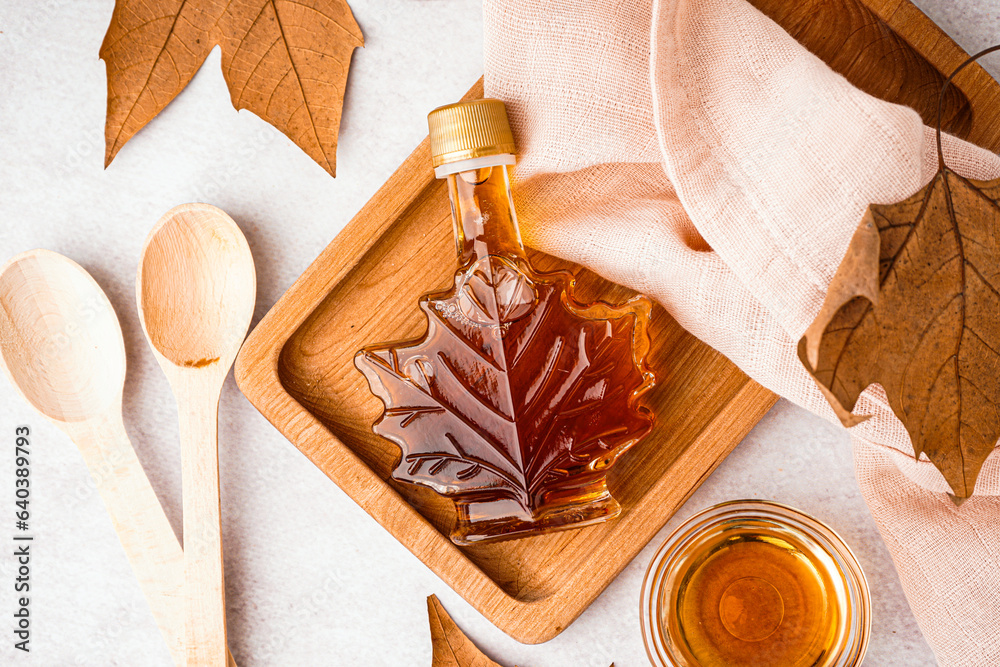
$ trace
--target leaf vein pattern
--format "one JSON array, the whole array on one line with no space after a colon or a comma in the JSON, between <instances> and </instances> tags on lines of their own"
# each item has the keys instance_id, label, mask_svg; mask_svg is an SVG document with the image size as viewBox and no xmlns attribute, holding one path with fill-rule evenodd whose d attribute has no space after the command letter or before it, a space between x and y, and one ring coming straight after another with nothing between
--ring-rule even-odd
<instances>
[{"instance_id":1,"label":"leaf vein pattern","mask_svg":"<svg viewBox=\"0 0 1000 667\"><path fill-rule=\"evenodd\" d=\"M340 28L344 33L351 37L357 38L357 35L348 28L342 24L333 17L322 12L314 7L295 0L278 0L285 3L299 6L312 11L321 16Z\"/></svg>"},{"instance_id":2,"label":"leaf vein pattern","mask_svg":"<svg viewBox=\"0 0 1000 667\"><path fill-rule=\"evenodd\" d=\"M889 258L889 271L895 271L895 265L900 255L907 247L919 223L922 221L933 192L933 180L932 184L928 186L920 207L914 218L913 223L911 223L906 235L899 245L899 252L895 255ZM887 220L886 216L880 213L880 217Z\"/></svg>"},{"instance_id":3,"label":"leaf vein pattern","mask_svg":"<svg viewBox=\"0 0 1000 667\"><path fill-rule=\"evenodd\" d=\"M546 319L552 306L550 300L545 300L544 304L539 313L537 307L533 314L530 328L525 331L525 342L518 351L510 366L517 366L526 352L532 345L535 341L539 328Z\"/></svg>"},{"instance_id":4,"label":"leaf vein pattern","mask_svg":"<svg viewBox=\"0 0 1000 667\"><path fill-rule=\"evenodd\" d=\"M268 55L276 44L280 41L280 38L276 38L262 54L257 61L257 62L249 73L243 86L236 104L239 109L242 103L244 94L249 86L250 81L254 78L261 65L266 59ZM234 69L231 65L230 70Z\"/></svg>"},{"instance_id":5,"label":"leaf vein pattern","mask_svg":"<svg viewBox=\"0 0 1000 667\"><path fill-rule=\"evenodd\" d=\"M460 374L448 357L439 351L437 355L443 366L452 376L453 378L461 384L468 394L474 397L479 404L506 422L513 423L513 418L505 414L498 408L481 396L479 392L469 383L467 379ZM506 372L501 373L506 377Z\"/></svg>"},{"instance_id":6,"label":"leaf vein pattern","mask_svg":"<svg viewBox=\"0 0 1000 667\"><path fill-rule=\"evenodd\" d=\"M590 375L587 371L589 359L582 364L577 364L581 371L573 381L569 391L565 393L551 412L558 414L562 412L562 407L578 392L583 380ZM529 476L534 480L530 486L533 493L554 465L558 462L559 457L555 457L544 469L537 474L533 474L533 469L542 448L538 448L534 454L527 469ZM550 420L544 436L540 441L547 442L555 425L560 420L554 418ZM586 359L584 352L586 340L585 331L581 329L579 342L581 353L581 359Z\"/></svg>"},{"instance_id":7,"label":"leaf vein pattern","mask_svg":"<svg viewBox=\"0 0 1000 667\"><path fill-rule=\"evenodd\" d=\"M432 460L451 462L468 465L470 462L492 472L506 481L517 490L526 491L523 485L509 473L483 459L467 454L460 446L458 442L451 433L445 433L445 437L449 440L456 449L457 455L446 452L424 452L406 455L406 461L413 463L422 463ZM418 471L411 466L409 474L414 474Z\"/></svg>"},{"instance_id":8,"label":"leaf vein pattern","mask_svg":"<svg viewBox=\"0 0 1000 667\"><path fill-rule=\"evenodd\" d=\"M922 342L932 327L934 326L948 309L951 304L962 297L962 293L957 293L937 311L933 317L929 319L916 339ZM910 370L915 360L914 355L909 355L900 375L901 379L904 383L909 376ZM931 383L931 389L935 385L942 369L951 358L956 358L958 354L958 349L945 359L941 367L937 370ZM930 405L929 400L921 417L922 424ZM904 412L910 414L905 403L900 396L900 403L903 407Z\"/></svg>"},{"instance_id":9,"label":"leaf vein pattern","mask_svg":"<svg viewBox=\"0 0 1000 667\"><path fill-rule=\"evenodd\" d=\"M257 24L264 12L268 6L268 2L263 2L257 14L250 23L250 27L240 36L235 46L233 53L233 57L234 59L240 52L253 29Z\"/></svg>"},{"instance_id":10,"label":"leaf vein pattern","mask_svg":"<svg viewBox=\"0 0 1000 667\"><path fill-rule=\"evenodd\" d=\"M270 115L270 110L274 97L281 86L282 83L292 71L289 67L283 74L274 85L269 94L263 110L264 115L266 116ZM306 104L302 103L294 110L289 114L289 118L293 117L296 112Z\"/></svg>"},{"instance_id":11,"label":"leaf vein pattern","mask_svg":"<svg viewBox=\"0 0 1000 667\"><path fill-rule=\"evenodd\" d=\"M181 4L173 20L169 29L165 40L153 62L153 64L146 76L145 81L139 91L117 133L113 146L113 150L117 148L121 135L132 116L143 92L147 90L152 74L155 70L161 56L166 50L175 29L178 18L184 10L188 0L182 0Z\"/></svg>"},{"instance_id":12,"label":"leaf vein pattern","mask_svg":"<svg viewBox=\"0 0 1000 667\"><path fill-rule=\"evenodd\" d=\"M977 339L991 352L996 356L1000 357L1000 353L989 343L976 331L972 327L967 324L963 324L963 328L970 333Z\"/></svg>"},{"instance_id":13,"label":"leaf vein pattern","mask_svg":"<svg viewBox=\"0 0 1000 667\"><path fill-rule=\"evenodd\" d=\"M294 50L310 53L324 57L329 57L341 65L345 64L342 60L336 57L333 53L329 53L303 46L294 46ZM303 78L307 81L316 81L322 83L327 83L320 79Z\"/></svg>"},{"instance_id":14,"label":"leaf vein pattern","mask_svg":"<svg viewBox=\"0 0 1000 667\"><path fill-rule=\"evenodd\" d=\"M972 269L972 270L983 284L1000 300L1000 291L985 278L979 270L977 266L968 260L964 260L965 265Z\"/></svg>"},{"instance_id":15,"label":"leaf vein pattern","mask_svg":"<svg viewBox=\"0 0 1000 667\"><path fill-rule=\"evenodd\" d=\"M936 268L922 280L914 285L915 288L919 289L925 286L939 273L949 265L952 261L957 259L961 260L963 258L957 253L944 259L937 268Z\"/></svg>"},{"instance_id":16,"label":"leaf vein pattern","mask_svg":"<svg viewBox=\"0 0 1000 667\"><path fill-rule=\"evenodd\" d=\"M109 52L125 39L153 23L167 19L172 19L171 14L162 16L147 20L127 30L120 36L112 42L104 47L104 52Z\"/></svg>"},{"instance_id":17,"label":"leaf vein pattern","mask_svg":"<svg viewBox=\"0 0 1000 667\"><path fill-rule=\"evenodd\" d=\"M985 201L998 212L1000 212L1000 203L989 197L984 193L969 180L956 173L949 170L948 173L953 175L964 183L971 190L978 196Z\"/></svg>"},{"instance_id":18,"label":"leaf vein pattern","mask_svg":"<svg viewBox=\"0 0 1000 667\"><path fill-rule=\"evenodd\" d=\"M529 413L533 412L536 401L543 395L542 390L547 384L552 374L553 370L557 365L562 356L565 345L562 337L558 337L555 344L557 347L554 354L550 354L549 360L539 377L532 384L529 388L524 398L524 412Z\"/></svg>"},{"instance_id":19,"label":"leaf vein pattern","mask_svg":"<svg viewBox=\"0 0 1000 667\"><path fill-rule=\"evenodd\" d=\"M494 442L493 436L487 432L483 431L479 425L468 419L449 404L441 401L398 370L398 358L396 368L384 363L378 356L368 355L369 359L385 368L395 377L402 382L408 385L441 407L444 411L453 416L460 422L488 442ZM515 470L518 470L517 464L509 458L506 453L499 448L495 448L497 452L512 464ZM395 359L395 349L393 355Z\"/></svg>"},{"instance_id":20,"label":"leaf vein pattern","mask_svg":"<svg viewBox=\"0 0 1000 667\"><path fill-rule=\"evenodd\" d=\"M953 223L955 239L960 254L965 257L962 234L958 224L958 219L955 212L953 198L948 177L949 171L945 170L943 174L943 182L945 199L950 219ZM955 363L957 403L960 410L963 405L963 385L960 379L961 371L959 364L959 356L961 352L965 331L964 326L960 332L956 345L954 358ZM958 452L961 463L962 487L968 491L969 484L966 474L965 452L959 445ZM966 266L968 262L963 260L961 267L961 283L963 291L967 287ZM966 299L962 298L960 321L964 325L966 318L967 307ZM961 428L959 427L957 435L958 442L961 443Z\"/></svg>"},{"instance_id":21,"label":"leaf vein pattern","mask_svg":"<svg viewBox=\"0 0 1000 667\"><path fill-rule=\"evenodd\" d=\"M311 128L319 150L323 157L327 168L332 170L332 166L323 144L319 137L317 127L308 103L308 99L301 81L299 75L284 28L281 18L274 0L269 0L275 14L276 22L278 27L295 76L302 99L305 103L306 110Z\"/></svg>"}]
</instances>

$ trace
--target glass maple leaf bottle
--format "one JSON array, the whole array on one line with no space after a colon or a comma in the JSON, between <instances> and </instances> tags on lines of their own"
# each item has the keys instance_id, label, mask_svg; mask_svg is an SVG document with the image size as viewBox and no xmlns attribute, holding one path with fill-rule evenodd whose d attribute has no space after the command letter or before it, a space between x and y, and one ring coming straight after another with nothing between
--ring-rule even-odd
<instances>
[{"instance_id":1,"label":"glass maple leaf bottle","mask_svg":"<svg viewBox=\"0 0 1000 667\"><path fill-rule=\"evenodd\" d=\"M357 353L354 361L386 408L372 430L400 446L402 454L392 476L399 481L427 486L455 501L457 518L450 538L459 545L511 538L593 524L618 515L622 509L607 489L607 473L616 459L651 430L655 417L639 400L655 383L646 359L651 302L639 295L619 306L579 303L573 295L574 277L568 272L541 273L532 268L520 238L507 168L514 163L515 148L504 105L500 100L483 99L440 107L429 114L431 153L436 176L448 180L459 265L451 288L423 296L418 304L428 319L427 333L417 340L369 346Z\"/></svg>"}]
</instances>

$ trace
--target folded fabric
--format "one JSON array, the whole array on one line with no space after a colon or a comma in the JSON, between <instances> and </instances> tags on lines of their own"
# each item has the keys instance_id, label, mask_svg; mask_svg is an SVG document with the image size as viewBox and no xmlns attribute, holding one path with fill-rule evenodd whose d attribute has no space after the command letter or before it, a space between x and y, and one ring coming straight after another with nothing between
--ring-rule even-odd
<instances>
[{"instance_id":1,"label":"folded fabric","mask_svg":"<svg viewBox=\"0 0 1000 667\"><path fill-rule=\"evenodd\" d=\"M911 109L884 102L859 91L744 0L662 0L658 2L602 3L530 0L513 4L484 0L486 94L506 101L519 148L515 195L527 244L576 262L657 299L689 331L730 358L758 382L813 412L835 420L832 410L798 360L795 345L817 312L867 204L901 201L930 180L937 168L934 134ZM864 392L854 412L875 416L852 430L858 481L896 564L913 611L940 663L948 665L1000 665L1000 455L995 451L982 468L974 497L957 509L946 495L947 485L929 460L915 460L909 438L876 385ZM1000 158L954 137L944 137L945 160L956 172L974 179L1000 176Z\"/></svg>"}]
</instances>

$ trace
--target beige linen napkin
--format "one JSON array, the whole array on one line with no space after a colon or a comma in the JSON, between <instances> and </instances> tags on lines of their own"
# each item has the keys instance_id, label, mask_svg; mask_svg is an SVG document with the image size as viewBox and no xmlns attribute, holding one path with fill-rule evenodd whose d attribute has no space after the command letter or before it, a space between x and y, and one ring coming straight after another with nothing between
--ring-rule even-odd
<instances>
[{"instance_id":1,"label":"beige linen napkin","mask_svg":"<svg viewBox=\"0 0 1000 667\"><path fill-rule=\"evenodd\" d=\"M506 100L520 151L515 194L525 242L657 298L686 329L723 353L764 386L831 420L834 414L797 359L795 344L820 308L827 287L868 204L900 201L927 183L936 170L934 135L913 110L880 101L856 89L744 0L670 0L609 3L533 0L511 3L485 0L486 94ZM876 386L864 393L855 411L875 416L852 430L859 484L896 563L905 592L922 629L942 665L1000 665L1000 456L995 452L982 469L975 496L958 509L947 499L944 479L928 461L914 461L909 438ZM947 136L944 145L948 165L966 177L991 178L1000 175L1000 161L991 153Z\"/></svg>"}]
</instances>

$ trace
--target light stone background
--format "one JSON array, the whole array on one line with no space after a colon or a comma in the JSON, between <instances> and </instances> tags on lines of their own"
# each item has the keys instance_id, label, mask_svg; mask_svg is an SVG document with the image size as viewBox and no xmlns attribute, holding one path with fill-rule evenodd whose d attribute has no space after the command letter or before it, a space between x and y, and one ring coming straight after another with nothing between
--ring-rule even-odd
<instances>
[{"instance_id":1,"label":"light stone background","mask_svg":"<svg viewBox=\"0 0 1000 667\"><path fill-rule=\"evenodd\" d=\"M259 289L255 323L426 135L426 111L459 98L482 72L482 16L475 0L351 0L367 46L355 53L346 100L335 181L285 137L248 112L236 113L230 104L216 48L188 88L125 147L108 170L102 169L106 74L97 54L113 8L112 0L0 0L0 259L38 246L65 253L88 269L107 292L121 319L129 359L124 420L148 474L178 534L181 526L180 470L175 403L143 338L136 314L133 283L141 245L154 222L170 207L188 201L206 201L229 211L247 235L256 259ZM830 523L855 550L869 577L875 613L867 665L929 665L934 661L913 620L886 551L854 481L848 438L843 431L782 400L670 522L582 616L559 637L541 646L522 646L492 626L368 516L277 432L241 395L230 377L221 400L220 455L230 645L241 667L281 665L427 666L432 658L424 599L435 592L463 629L499 663L527 667L637 667L647 664L639 631L638 600L643 573L656 547L680 521L706 506L728 499L757 496L792 504ZM6 382L0 381L0 458L0 645L0 664L52 666L168 666L170 659L77 450L64 435L29 408ZM32 652L28 656L12 649L13 432L22 423L33 430L32 489ZM918 4L970 53L999 40L1000 1L918 0ZM1000 59L986 64L996 76Z\"/></svg>"}]
</instances>

